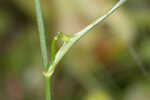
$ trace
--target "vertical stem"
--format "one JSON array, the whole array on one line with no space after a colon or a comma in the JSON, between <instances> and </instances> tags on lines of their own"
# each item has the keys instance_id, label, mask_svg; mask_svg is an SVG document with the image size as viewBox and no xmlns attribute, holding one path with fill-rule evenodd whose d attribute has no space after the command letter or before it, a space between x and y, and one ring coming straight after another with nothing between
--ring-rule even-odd
<instances>
[{"instance_id":1,"label":"vertical stem","mask_svg":"<svg viewBox=\"0 0 150 100\"><path fill-rule=\"evenodd\" d=\"M37 21L39 34L40 40L41 52L43 65L45 70L47 70L48 64L48 62L47 49L45 36L44 23L42 13L41 5L40 0L35 0L35 5L36 11ZM45 77L45 97L46 95L45 100L51 100L50 84L51 82L50 83L50 78L49 77Z\"/></svg>"},{"instance_id":2,"label":"vertical stem","mask_svg":"<svg viewBox=\"0 0 150 100\"><path fill-rule=\"evenodd\" d=\"M46 43L45 34L44 25L42 13L41 7L40 0L35 0L35 4L37 17L38 28L40 40L41 49L42 57L43 64L46 69L48 62L47 50Z\"/></svg>"},{"instance_id":3,"label":"vertical stem","mask_svg":"<svg viewBox=\"0 0 150 100\"><path fill-rule=\"evenodd\" d=\"M51 100L51 90L50 92L51 84L51 78L47 77L45 77L45 98L46 96L45 100Z\"/></svg>"}]
</instances>

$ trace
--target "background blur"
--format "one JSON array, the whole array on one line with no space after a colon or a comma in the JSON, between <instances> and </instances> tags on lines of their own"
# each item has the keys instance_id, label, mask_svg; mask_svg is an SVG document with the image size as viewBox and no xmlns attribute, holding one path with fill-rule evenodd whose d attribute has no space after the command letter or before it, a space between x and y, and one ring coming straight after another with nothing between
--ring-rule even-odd
<instances>
[{"instance_id":1,"label":"background blur","mask_svg":"<svg viewBox=\"0 0 150 100\"><path fill-rule=\"evenodd\" d=\"M150 0L128 0L128 2L116 12L92 30L74 46L71 50L63 59L59 64L53 77L52 84L52 96L53 100L149 100L150 96L150 82L148 73L150 69L150 4ZM37 29L35 11L34 4L34 0L0 0L0 100L44 100L44 86L42 73L43 69L41 60L39 40ZM79 31L91 22L98 16L102 15L110 9L118 0L41 0L42 2L45 24L46 29L47 45L49 49L51 40L55 33L61 31L69 34L70 35Z\"/></svg>"}]
</instances>

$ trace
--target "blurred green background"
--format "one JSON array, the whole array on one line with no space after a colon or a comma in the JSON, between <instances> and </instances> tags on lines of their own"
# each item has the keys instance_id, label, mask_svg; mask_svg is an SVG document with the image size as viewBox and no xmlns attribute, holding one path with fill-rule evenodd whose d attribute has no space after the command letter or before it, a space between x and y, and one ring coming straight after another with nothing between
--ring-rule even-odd
<instances>
[{"instance_id":1,"label":"blurred green background","mask_svg":"<svg viewBox=\"0 0 150 100\"><path fill-rule=\"evenodd\" d=\"M53 77L52 84L52 96L53 100L149 100L150 96L150 83L148 74L150 69L150 4L150 0L128 0L127 3L111 16L92 30L74 46L59 64ZM42 76L43 69L41 59L39 40L37 29L35 11L34 4L34 0L0 0L0 100L44 100L44 91L43 74ZM46 31L47 45L49 49L50 43L56 32L61 31L70 34L68 35L74 34L79 31L91 22L98 16L102 15L112 7L118 0L41 0L43 9ZM59 48L61 44L57 46Z\"/></svg>"}]
</instances>

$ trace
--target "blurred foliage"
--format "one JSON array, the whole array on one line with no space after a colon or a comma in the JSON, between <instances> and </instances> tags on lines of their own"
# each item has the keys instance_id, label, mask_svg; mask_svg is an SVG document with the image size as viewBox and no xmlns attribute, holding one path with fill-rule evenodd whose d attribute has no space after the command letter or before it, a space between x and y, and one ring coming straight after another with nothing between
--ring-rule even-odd
<instances>
[{"instance_id":1,"label":"blurred foliage","mask_svg":"<svg viewBox=\"0 0 150 100\"><path fill-rule=\"evenodd\" d=\"M150 69L150 30L150 11L149 0L143 0L139 1L135 0L130 0L115 13L106 20L91 31L73 47L71 51L66 55L57 68L52 81L52 98L55 100L134 100L148 100L150 88L149 83L149 77L145 77L144 74L138 66L136 61L130 51L130 47L135 48L135 51L138 58L143 64L148 73ZM44 98L43 78L42 74L41 59L38 34L36 23L34 4L34 0L1 0L0 3L0 68L1 66L0 75L0 100L43 100ZM87 25L98 16L102 15L116 3L112 0L41 0L42 2L43 11L46 29L47 45L49 49L51 40L55 33L60 31L70 34L74 34Z\"/></svg>"}]
</instances>

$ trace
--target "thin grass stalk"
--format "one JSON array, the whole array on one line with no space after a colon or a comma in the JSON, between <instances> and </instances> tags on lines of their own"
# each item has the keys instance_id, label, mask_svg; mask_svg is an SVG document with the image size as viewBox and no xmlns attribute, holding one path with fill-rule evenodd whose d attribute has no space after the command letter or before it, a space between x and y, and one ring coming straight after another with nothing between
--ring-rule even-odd
<instances>
[{"instance_id":1,"label":"thin grass stalk","mask_svg":"<svg viewBox=\"0 0 150 100\"><path fill-rule=\"evenodd\" d=\"M38 26L40 41L41 47L42 59L45 70L44 74L45 78L45 90L46 98L44 99L49 100L51 100L50 83L51 77L54 71L56 66L63 57L71 48L73 46L85 35L99 23L101 22L108 17L122 5L126 0L119 0L119 2L103 16L98 17L98 18L82 30L74 35L70 37L69 36L69 41L67 41L67 42L63 40L64 42L63 46L61 47L55 56L56 57L52 57L52 60L50 66L48 63L47 49L45 37L44 23L43 20L41 7L40 0L35 0L35 4L37 17Z\"/></svg>"},{"instance_id":2,"label":"thin grass stalk","mask_svg":"<svg viewBox=\"0 0 150 100\"><path fill-rule=\"evenodd\" d=\"M48 65L48 60L47 49L45 35L45 31L43 18L42 13L41 4L40 0L35 0L35 5L37 20L38 27L40 42L41 52L43 65L46 72ZM51 90L50 85L51 81L50 83L51 78L49 77L45 77L45 100L51 100L51 93L50 88Z\"/></svg>"}]
</instances>

